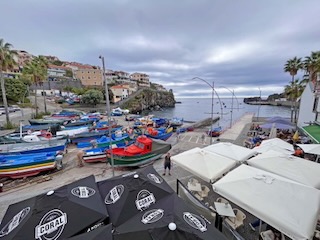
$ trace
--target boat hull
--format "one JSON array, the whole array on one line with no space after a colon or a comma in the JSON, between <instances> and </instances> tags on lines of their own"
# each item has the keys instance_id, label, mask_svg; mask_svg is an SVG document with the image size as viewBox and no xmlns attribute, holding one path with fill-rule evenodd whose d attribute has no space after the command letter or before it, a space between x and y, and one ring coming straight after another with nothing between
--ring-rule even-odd
<instances>
[{"instance_id":1,"label":"boat hull","mask_svg":"<svg viewBox=\"0 0 320 240\"><path fill-rule=\"evenodd\" d=\"M47 154L41 154L19 155L14 155L2 156L0 163L0 177L7 177L15 179L20 178L37 175L41 172L56 169L57 163L55 157L55 153L51 153Z\"/></svg>"},{"instance_id":2,"label":"boat hull","mask_svg":"<svg viewBox=\"0 0 320 240\"><path fill-rule=\"evenodd\" d=\"M171 137L173 133L174 132L170 132L170 133L159 134L154 136L153 135L145 134L146 136L154 139L157 139L165 141Z\"/></svg>"},{"instance_id":3,"label":"boat hull","mask_svg":"<svg viewBox=\"0 0 320 240\"><path fill-rule=\"evenodd\" d=\"M113 157L113 164L111 161L111 157L108 153L107 158L108 162L112 165L119 167L134 167L143 166L147 164L151 164L154 161L160 158L164 154L168 152L171 148L171 144L165 142L160 140L154 139L152 139L152 148L151 152L131 156L127 156L114 154Z\"/></svg>"}]
</instances>

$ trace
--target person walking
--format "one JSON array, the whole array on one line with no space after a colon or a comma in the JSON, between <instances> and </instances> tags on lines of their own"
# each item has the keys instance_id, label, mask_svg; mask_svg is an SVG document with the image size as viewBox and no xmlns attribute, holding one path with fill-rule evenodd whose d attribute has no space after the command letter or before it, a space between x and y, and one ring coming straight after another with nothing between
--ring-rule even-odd
<instances>
[{"instance_id":1,"label":"person walking","mask_svg":"<svg viewBox=\"0 0 320 240\"><path fill-rule=\"evenodd\" d=\"M171 177L171 173L170 172L172 163L171 162L171 156L169 152L168 152L166 156L165 155L164 166L164 171L163 175L165 176L166 174L166 170L168 167L168 172Z\"/></svg>"},{"instance_id":2,"label":"person walking","mask_svg":"<svg viewBox=\"0 0 320 240\"><path fill-rule=\"evenodd\" d=\"M206 142L205 141L205 137L206 137L204 132L201 136L202 143Z\"/></svg>"}]
</instances>

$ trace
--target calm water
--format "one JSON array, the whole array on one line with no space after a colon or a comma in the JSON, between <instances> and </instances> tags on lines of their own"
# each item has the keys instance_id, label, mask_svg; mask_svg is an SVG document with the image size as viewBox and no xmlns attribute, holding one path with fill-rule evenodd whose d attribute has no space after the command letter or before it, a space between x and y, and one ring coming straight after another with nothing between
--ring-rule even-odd
<instances>
[{"instance_id":1,"label":"calm water","mask_svg":"<svg viewBox=\"0 0 320 240\"><path fill-rule=\"evenodd\" d=\"M243 99L233 99L233 105L231 98L221 98L219 103L218 99L214 99L214 109L213 107L214 116L218 116L222 117L219 122L214 125L218 127L218 124L224 128L230 127L231 115L231 111L233 108L232 121L233 123L237 121L243 115L248 112L253 113L257 116L262 117L269 117L280 116L290 118L290 108L283 107L277 106L268 106L264 105L262 106L248 105L243 103ZM159 117L164 117L168 118L177 117L182 118L189 121L196 121L204 119L210 117L211 111L212 102L211 98L203 98L199 99L191 98L186 98L182 99L176 99L176 101L181 101L181 104L176 104L174 108L169 108L162 111L156 111L149 113Z\"/></svg>"}]
</instances>

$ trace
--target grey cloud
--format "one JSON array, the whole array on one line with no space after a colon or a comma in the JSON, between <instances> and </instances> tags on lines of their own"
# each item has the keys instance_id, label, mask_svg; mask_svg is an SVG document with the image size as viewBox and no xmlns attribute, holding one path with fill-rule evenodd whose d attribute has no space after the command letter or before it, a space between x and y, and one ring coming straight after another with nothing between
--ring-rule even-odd
<instances>
[{"instance_id":1,"label":"grey cloud","mask_svg":"<svg viewBox=\"0 0 320 240\"><path fill-rule=\"evenodd\" d=\"M158 82L172 89L179 96L211 96L206 84L189 80L197 76L219 85L241 90L241 95L250 95L257 94L256 90L259 85L266 95L271 94L273 89L280 89L290 81L290 75L283 73L283 66L286 60L295 56L304 57L312 51L319 50L319 42L320 32L318 28L320 21L317 17L320 4L318 0L299 1L295 0L274 0L266 1L246 0L238 1L186 0L182 1L118 0L109 1L97 0L42 0L3 0L0 21L6 23L1 26L1 37L19 49L24 49L34 54L56 55L63 60L76 61L97 65L101 64L98 58L102 53L105 57L107 68L131 72L140 71L149 73L152 81ZM251 89L246 92L241 89Z\"/></svg>"}]
</instances>

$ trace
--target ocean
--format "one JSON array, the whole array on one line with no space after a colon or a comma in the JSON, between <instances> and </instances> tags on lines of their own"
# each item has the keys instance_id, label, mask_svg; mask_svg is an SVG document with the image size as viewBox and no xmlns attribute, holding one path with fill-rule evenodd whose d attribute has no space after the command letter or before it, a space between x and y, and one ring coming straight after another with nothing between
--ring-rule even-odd
<instances>
[{"instance_id":1,"label":"ocean","mask_svg":"<svg viewBox=\"0 0 320 240\"><path fill-rule=\"evenodd\" d=\"M280 106L258 105L249 105L244 103L242 98L220 98L220 102L216 97L213 102L213 116L215 117L219 116L221 119L212 126L220 126L224 129L230 127L232 117L232 124L233 124L246 113L254 113L256 117L271 117L280 116L286 118L290 118L290 108ZM187 121L197 121L202 120L211 116L212 98L184 98L182 99L176 99L176 101L181 102L176 104L174 108L167 108L162 111L153 111L148 113L158 117L171 118L175 117L182 118Z\"/></svg>"}]
</instances>

